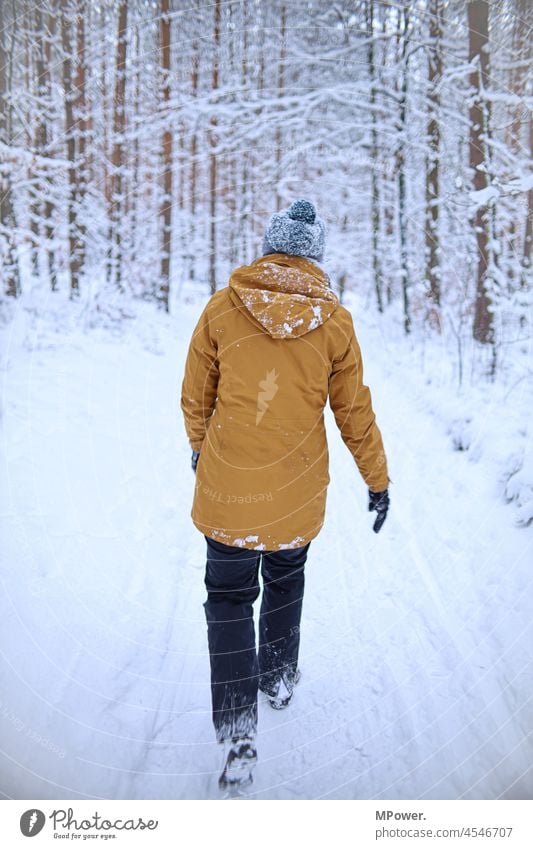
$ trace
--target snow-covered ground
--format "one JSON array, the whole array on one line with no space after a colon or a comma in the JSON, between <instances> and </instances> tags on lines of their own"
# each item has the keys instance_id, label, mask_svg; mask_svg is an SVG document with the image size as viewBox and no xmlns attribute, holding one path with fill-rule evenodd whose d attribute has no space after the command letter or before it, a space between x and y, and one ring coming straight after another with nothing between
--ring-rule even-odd
<instances>
[{"instance_id":1,"label":"snow-covered ground","mask_svg":"<svg viewBox=\"0 0 533 849\"><path fill-rule=\"evenodd\" d=\"M6 798L216 798L221 755L211 728L207 647L203 605L204 540L188 519L194 482L178 402L186 346L202 304L191 303L174 319L160 317L157 325L148 309L117 339L102 331L80 332L77 318L55 335L45 320L20 307L4 338L2 366L2 483L0 507L1 602L0 789ZM258 765L252 798L531 798L533 794L533 551L531 527L517 527L514 507L504 503L490 452L456 451L435 407L429 409L426 383L403 358L401 343L387 340L372 321L356 312L355 322L390 463L392 511L381 534L373 535L365 488L328 414L332 479L325 528L311 545L302 631L302 680L289 711L277 713L261 703Z\"/></svg>"}]
</instances>

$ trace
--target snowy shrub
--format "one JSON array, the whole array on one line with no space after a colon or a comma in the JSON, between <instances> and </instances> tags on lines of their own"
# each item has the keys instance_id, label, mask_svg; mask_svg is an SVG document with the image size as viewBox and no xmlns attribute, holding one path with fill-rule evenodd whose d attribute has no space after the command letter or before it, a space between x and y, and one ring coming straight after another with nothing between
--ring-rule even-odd
<instances>
[{"instance_id":1,"label":"snowy shrub","mask_svg":"<svg viewBox=\"0 0 533 849\"><path fill-rule=\"evenodd\" d=\"M505 490L505 497L509 502L513 501L517 504L516 519L518 524L524 526L529 525L533 520L533 452L529 451L515 470L508 475Z\"/></svg>"},{"instance_id":2,"label":"snowy shrub","mask_svg":"<svg viewBox=\"0 0 533 849\"><path fill-rule=\"evenodd\" d=\"M449 424L448 432L451 438L452 446L455 451L468 451L472 443L471 422L471 418L458 418L460 419L455 419Z\"/></svg>"}]
</instances>

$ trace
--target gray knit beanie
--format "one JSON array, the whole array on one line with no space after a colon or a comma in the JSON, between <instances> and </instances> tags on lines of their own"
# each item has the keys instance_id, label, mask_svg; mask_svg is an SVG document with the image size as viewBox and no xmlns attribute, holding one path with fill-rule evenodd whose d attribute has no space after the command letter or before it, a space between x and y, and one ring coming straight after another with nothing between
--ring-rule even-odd
<instances>
[{"instance_id":1,"label":"gray knit beanie","mask_svg":"<svg viewBox=\"0 0 533 849\"><path fill-rule=\"evenodd\" d=\"M319 261L323 260L325 245L325 225L322 219L317 216L315 207L309 200L299 199L292 204L289 209L272 215L268 224L263 241L263 254L276 253L283 253L306 257Z\"/></svg>"}]
</instances>

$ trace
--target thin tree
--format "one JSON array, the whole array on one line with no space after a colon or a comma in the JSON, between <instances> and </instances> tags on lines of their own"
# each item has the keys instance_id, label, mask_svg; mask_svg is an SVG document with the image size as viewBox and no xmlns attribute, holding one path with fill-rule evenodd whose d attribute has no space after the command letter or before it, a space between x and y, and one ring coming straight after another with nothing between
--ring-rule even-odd
<instances>
[{"instance_id":1,"label":"thin tree","mask_svg":"<svg viewBox=\"0 0 533 849\"><path fill-rule=\"evenodd\" d=\"M195 279L196 267L196 262L194 246L196 227L195 221L197 208L198 176L198 134L196 122L192 126L190 145L189 193L190 228L189 231L189 272L191 281ZM199 82L199 71L200 57L198 40L194 39L192 43L191 72L191 96L193 100L197 99Z\"/></svg>"},{"instance_id":2,"label":"thin tree","mask_svg":"<svg viewBox=\"0 0 533 849\"><path fill-rule=\"evenodd\" d=\"M369 94L371 130L371 147L370 151L371 167L371 210L372 232L372 267L378 312L382 313L384 308L383 300L380 249L380 189L378 168L380 160L379 153L376 105L377 99L377 73L375 59L374 14L375 0L368 0L366 9L367 15L366 25L368 41L368 67L370 79L370 90Z\"/></svg>"},{"instance_id":3,"label":"thin tree","mask_svg":"<svg viewBox=\"0 0 533 849\"><path fill-rule=\"evenodd\" d=\"M484 107L483 96L489 79L489 8L487 0L468 0L469 62L472 68L469 80L472 92L469 114L469 163L472 170L474 191L478 192L484 190L488 184L486 143L487 125L487 113ZM493 316L491 310L491 300L488 288L490 220L486 204L481 202L477 205L474 217L474 228L477 251L476 289L474 311L473 335L476 340L485 344L494 342Z\"/></svg>"},{"instance_id":4,"label":"thin tree","mask_svg":"<svg viewBox=\"0 0 533 849\"><path fill-rule=\"evenodd\" d=\"M239 201L239 213L238 220L241 238L241 259L243 263L248 263L249 252L248 248L249 244L250 217L249 198L250 191L249 180L249 155L246 148L240 158L241 167ZM248 25L248 6L245 2L242 6L242 30L243 34L242 47L241 80L242 91L248 93L249 71L249 48Z\"/></svg>"},{"instance_id":5,"label":"thin tree","mask_svg":"<svg viewBox=\"0 0 533 849\"><path fill-rule=\"evenodd\" d=\"M216 291L217 243L217 224L216 220L217 206L216 198L217 188L217 158L216 149L218 138L216 133L217 123L217 117L213 114L211 118L210 141L210 153L209 162L210 166L209 185L209 270L208 275L211 294ZM219 88L220 36L220 27L221 19L220 0L214 1L213 48L212 81L212 91L216 92Z\"/></svg>"},{"instance_id":6,"label":"thin tree","mask_svg":"<svg viewBox=\"0 0 533 849\"><path fill-rule=\"evenodd\" d=\"M63 102L64 110L64 134L66 145L68 165L67 212L68 236L68 264L70 296L73 298L78 296L80 288L80 276L81 260L77 218L78 202L79 198L76 151L76 131L73 105L75 97L73 90L72 29L73 8L69 5L63 3L61 13L62 73Z\"/></svg>"},{"instance_id":7,"label":"thin tree","mask_svg":"<svg viewBox=\"0 0 533 849\"><path fill-rule=\"evenodd\" d=\"M280 12L280 41L277 80L278 97L280 104L285 94L285 74L286 52L285 38L286 32L286 5L282 2ZM280 114L277 123L275 144L276 168L276 202L278 211L281 208L283 201L280 190L282 174L283 136L282 127L282 118Z\"/></svg>"},{"instance_id":8,"label":"thin tree","mask_svg":"<svg viewBox=\"0 0 533 849\"><path fill-rule=\"evenodd\" d=\"M531 261L533 242L533 189L529 188L527 195L527 201L524 233L523 248L521 262L521 279L520 281L522 290L526 291L530 283ZM533 162L533 116L530 112L528 126L529 154Z\"/></svg>"},{"instance_id":9,"label":"thin tree","mask_svg":"<svg viewBox=\"0 0 533 849\"><path fill-rule=\"evenodd\" d=\"M40 49L39 41L42 36L42 27L40 33L37 26L37 18L30 6L24 8L23 17L25 89L32 95L26 99L26 112L24 124L26 129L27 139L26 149L33 150L37 154L41 152L39 133L41 121L40 116L41 112L40 83L38 77L38 69ZM30 265L33 272L38 272L38 266L41 238L41 205L40 200L41 178L40 169L29 164L27 176L29 225L31 236L29 242L29 253Z\"/></svg>"},{"instance_id":10,"label":"thin tree","mask_svg":"<svg viewBox=\"0 0 533 849\"><path fill-rule=\"evenodd\" d=\"M132 176L132 184L130 192L129 229L129 243L128 260L132 268L136 265L138 258L137 253L139 242L139 229L141 214L140 204L141 154L141 146L138 131L133 135L131 164ZM138 117L142 114L141 79L143 68L141 60L141 48L140 25L138 21L131 29L132 35L131 53L133 58L132 86L133 90L132 98L134 114Z\"/></svg>"},{"instance_id":11,"label":"thin tree","mask_svg":"<svg viewBox=\"0 0 533 849\"><path fill-rule=\"evenodd\" d=\"M171 21L169 15L169 0L160 0L160 31L159 36L161 83L161 98L163 119L165 124L162 139L162 189L160 209L161 235L160 285L157 299L168 313L169 308L170 276L172 245L172 199L173 179L172 156L172 134L170 126L170 115L169 104L170 100L171 42Z\"/></svg>"},{"instance_id":12,"label":"thin tree","mask_svg":"<svg viewBox=\"0 0 533 849\"><path fill-rule=\"evenodd\" d=\"M73 112L76 130L77 193L77 207L78 219L77 223L78 257L79 271L83 270L85 264L86 246L86 226L80 215L87 191L88 180L87 169L87 148L89 121L87 110L86 85L86 42L85 21L87 9L85 0L78 0L76 20L76 53L73 84Z\"/></svg>"},{"instance_id":13,"label":"thin tree","mask_svg":"<svg viewBox=\"0 0 533 849\"><path fill-rule=\"evenodd\" d=\"M533 10L529 0L517 0L516 20L517 44L516 59L519 67L517 71L518 83L518 94L523 97L526 93L526 78L528 89L531 94L531 74L527 72L530 70L533 50L531 37L533 20ZM525 223L523 227L523 244L520 265L520 287L523 292L527 291L530 284L531 262L533 243L533 188L529 188L527 194ZM529 155L529 159L533 162L533 113L530 108L527 124L527 139L525 148ZM522 148L520 141L520 122L522 117L520 112L514 130L518 149ZM525 324L527 316L521 315L521 324Z\"/></svg>"},{"instance_id":14,"label":"thin tree","mask_svg":"<svg viewBox=\"0 0 533 849\"><path fill-rule=\"evenodd\" d=\"M128 11L128 0L121 0L118 11L115 62L115 79L113 103L113 138L111 160L108 262L108 280L114 282L119 291L123 291L122 276L123 259L122 254L122 219L124 183L124 134L126 125L125 102Z\"/></svg>"},{"instance_id":15,"label":"thin tree","mask_svg":"<svg viewBox=\"0 0 533 849\"><path fill-rule=\"evenodd\" d=\"M397 43L401 45L399 57L400 66L399 103L399 112L397 128L398 136L398 141L396 162L398 185L398 222L400 242L400 257L401 279L405 333L409 334L411 330L411 321L409 291L410 286L408 258L408 237L407 230L408 222L406 184L407 179L406 170L407 99L408 95L408 49L409 45L410 9L405 3L397 12Z\"/></svg>"},{"instance_id":16,"label":"thin tree","mask_svg":"<svg viewBox=\"0 0 533 849\"><path fill-rule=\"evenodd\" d=\"M425 259L426 265L425 276L429 297L433 307L440 307L441 297L440 261L439 252L439 176L440 148L440 93L439 84L442 77L443 66L442 49L442 0L430 0L428 9L430 42L428 54L428 115L427 134L428 150L426 164L425 229ZM434 309L427 312L434 317Z\"/></svg>"},{"instance_id":17,"label":"thin tree","mask_svg":"<svg viewBox=\"0 0 533 849\"><path fill-rule=\"evenodd\" d=\"M35 21L37 37L37 57L36 64L38 101L39 107L36 134L36 148L44 156L50 156L54 153L51 149L52 95L51 69L52 65L52 45L55 37L56 25L56 16L51 7L45 17L41 5L37 4L35 8ZM40 220L43 231L44 252L46 264L46 270L52 292L57 289L57 277L55 253L55 206L52 199L54 185L50 175L44 175L42 190L44 194L39 212Z\"/></svg>"},{"instance_id":18,"label":"thin tree","mask_svg":"<svg viewBox=\"0 0 533 849\"><path fill-rule=\"evenodd\" d=\"M237 236L238 230L238 218L237 205L238 189L237 184L238 162L238 153L232 148L225 160L225 170L227 175L225 183L224 196L227 212L226 216L229 223L229 232L227 236L228 244L228 255L229 263L233 267L237 264L238 250ZM234 10L229 3L226 12L228 19L226 27L229 31L227 40L228 52L226 68L228 76L232 79L236 78L236 17L240 10ZM235 92L230 92L228 101L233 105L236 100Z\"/></svg>"},{"instance_id":19,"label":"thin tree","mask_svg":"<svg viewBox=\"0 0 533 849\"><path fill-rule=\"evenodd\" d=\"M13 158L5 154L0 157L0 264L3 289L8 296L17 297L21 289L19 264L16 243L16 229L17 225L14 208L12 178ZM16 21L13 17L10 28L4 25L0 30L0 145L5 146L7 152L11 143L12 124L11 85L15 44L15 31Z\"/></svg>"}]
</instances>

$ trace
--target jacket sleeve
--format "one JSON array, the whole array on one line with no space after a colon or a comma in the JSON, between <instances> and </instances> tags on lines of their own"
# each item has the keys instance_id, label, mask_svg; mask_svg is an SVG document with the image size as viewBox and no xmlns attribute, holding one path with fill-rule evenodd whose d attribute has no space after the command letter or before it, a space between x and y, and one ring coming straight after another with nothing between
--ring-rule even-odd
<instances>
[{"instance_id":1,"label":"jacket sleeve","mask_svg":"<svg viewBox=\"0 0 533 849\"><path fill-rule=\"evenodd\" d=\"M219 376L217 344L211 335L208 313L209 303L205 308L194 330L187 356L181 394L181 407L184 417L187 434L192 450L200 451L206 432L207 424L215 408Z\"/></svg>"},{"instance_id":2,"label":"jacket sleeve","mask_svg":"<svg viewBox=\"0 0 533 849\"><path fill-rule=\"evenodd\" d=\"M329 401L342 437L355 460L361 475L370 489L376 492L385 490L388 486L389 481L387 463L380 431L376 423L372 403L370 390L363 382L363 366L361 352L350 317L349 322L350 328L348 345L343 354L333 361L329 384Z\"/></svg>"}]
</instances>

